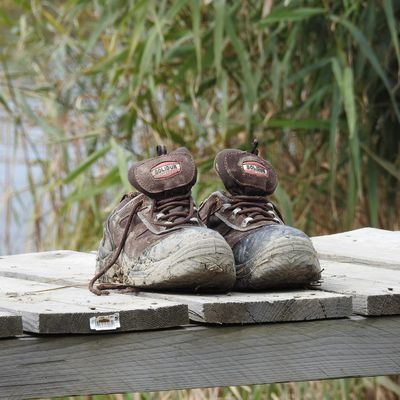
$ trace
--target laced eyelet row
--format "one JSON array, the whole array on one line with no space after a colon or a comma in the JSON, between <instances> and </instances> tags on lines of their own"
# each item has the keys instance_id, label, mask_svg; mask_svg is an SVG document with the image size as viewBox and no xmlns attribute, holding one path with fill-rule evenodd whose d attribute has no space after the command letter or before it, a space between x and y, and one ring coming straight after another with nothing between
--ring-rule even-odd
<instances>
[{"instance_id":1,"label":"laced eyelet row","mask_svg":"<svg viewBox=\"0 0 400 400\"><path fill-rule=\"evenodd\" d=\"M273 204L262 197L256 196L237 195L230 198L230 202L223 205L223 212L231 211L233 216L236 218L240 215L245 214L245 219L240 223L241 227L245 227L249 224L264 221L271 221L279 224L283 224L283 219Z\"/></svg>"},{"instance_id":2,"label":"laced eyelet row","mask_svg":"<svg viewBox=\"0 0 400 400\"><path fill-rule=\"evenodd\" d=\"M199 224L199 221L196 216L197 214L197 209L194 205L194 202L190 192L183 195L172 196L165 199L158 200L154 200L152 208L154 215L154 224L164 226L173 227L190 222L195 222Z\"/></svg>"}]
</instances>

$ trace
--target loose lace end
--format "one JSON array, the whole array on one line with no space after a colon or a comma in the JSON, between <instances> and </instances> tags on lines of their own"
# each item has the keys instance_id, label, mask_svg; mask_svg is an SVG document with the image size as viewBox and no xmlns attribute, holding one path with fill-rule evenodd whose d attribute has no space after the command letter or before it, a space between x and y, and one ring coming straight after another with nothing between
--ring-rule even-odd
<instances>
[{"instance_id":1,"label":"loose lace end","mask_svg":"<svg viewBox=\"0 0 400 400\"><path fill-rule=\"evenodd\" d=\"M138 202L132 209L120 243L112 258L104 268L97 272L89 283L88 288L91 292L99 296L102 295L107 295L110 293L106 289L112 289L125 288L129 285L115 284L101 284L94 286L95 282L101 277L114 265L118 258L124 246L129 233L129 230L135 214L142 204L142 202Z\"/></svg>"}]
</instances>

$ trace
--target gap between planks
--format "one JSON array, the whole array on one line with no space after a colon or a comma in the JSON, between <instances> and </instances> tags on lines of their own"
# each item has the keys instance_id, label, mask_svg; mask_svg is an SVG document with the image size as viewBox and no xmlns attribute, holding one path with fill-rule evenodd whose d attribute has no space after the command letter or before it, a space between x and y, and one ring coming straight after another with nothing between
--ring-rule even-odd
<instances>
[{"instance_id":1,"label":"gap between planks","mask_svg":"<svg viewBox=\"0 0 400 400\"><path fill-rule=\"evenodd\" d=\"M321 260L321 266L324 270L323 280L319 288L323 290L350 295L353 297L353 309L355 313L372 316L400 314L400 271L396 270L388 270L359 264L355 265L326 260Z\"/></svg>"}]
</instances>

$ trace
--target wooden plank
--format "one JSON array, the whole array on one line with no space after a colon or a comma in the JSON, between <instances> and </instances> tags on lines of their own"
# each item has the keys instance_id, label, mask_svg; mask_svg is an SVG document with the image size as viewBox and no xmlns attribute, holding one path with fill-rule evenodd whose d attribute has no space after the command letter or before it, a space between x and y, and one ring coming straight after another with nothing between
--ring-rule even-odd
<instances>
[{"instance_id":1,"label":"wooden plank","mask_svg":"<svg viewBox=\"0 0 400 400\"><path fill-rule=\"evenodd\" d=\"M140 292L139 297L161 298L167 300L185 304L189 307L189 315L192 320L208 323L251 323L293 321L344 317L351 314L351 297L323 293L316 291L289 291L287 292L259 293L233 293L221 296L211 295L206 296L151 293ZM30 279L42 282L78 286L85 286L94 273L95 254L66 251L53 251L55 252L37 253L5 257L0 262L0 275Z\"/></svg>"},{"instance_id":2,"label":"wooden plank","mask_svg":"<svg viewBox=\"0 0 400 400\"><path fill-rule=\"evenodd\" d=\"M370 228L363 228L347 232L331 235L321 236L312 238L313 243L320 257L324 259L334 260L340 262L345 262L366 264L377 267L384 267L390 269L400 269L400 231L388 231L380 229Z\"/></svg>"},{"instance_id":3,"label":"wooden plank","mask_svg":"<svg viewBox=\"0 0 400 400\"><path fill-rule=\"evenodd\" d=\"M13 399L129 392L135 392L205 387L259 384L268 383L396 374L400 373L400 317L365 318L359 317L350 319L314 321L307 322L227 327L192 327L163 331L137 332L120 335L33 337L0 341L0 393L4 398Z\"/></svg>"},{"instance_id":4,"label":"wooden plank","mask_svg":"<svg viewBox=\"0 0 400 400\"><path fill-rule=\"evenodd\" d=\"M94 274L96 259L96 254L64 250L31 253L0 257L0 276L23 279L52 284L80 286L85 287Z\"/></svg>"},{"instance_id":5,"label":"wooden plank","mask_svg":"<svg viewBox=\"0 0 400 400\"><path fill-rule=\"evenodd\" d=\"M14 315L10 313L0 311L0 338L10 337L22 334L22 320L20 316Z\"/></svg>"},{"instance_id":6,"label":"wooden plank","mask_svg":"<svg viewBox=\"0 0 400 400\"><path fill-rule=\"evenodd\" d=\"M395 270L387 268L377 268L374 266L359 264L345 263L328 260L321 260L320 262L324 273L334 274L335 275L343 275L347 277L369 281L373 283L380 282L388 286L395 285L400 285L400 270Z\"/></svg>"},{"instance_id":7,"label":"wooden plank","mask_svg":"<svg viewBox=\"0 0 400 400\"><path fill-rule=\"evenodd\" d=\"M374 316L400 314L400 271L372 267L358 264L342 263L331 261L322 260L321 265L323 269L323 279L320 287L322 290L349 295L353 296L353 311L358 314Z\"/></svg>"},{"instance_id":8,"label":"wooden plank","mask_svg":"<svg viewBox=\"0 0 400 400\"><path fill-rule=\"evenodd\" d=\"M293 290L264 293L231 293L223 295L187 295L181 294L143 293L142 296L149 296L182 303L188 306L190 319L197 322L220 324L279 322L311 320L331 318L340 318L348 316L352 313L352 301L351 296L346 296L314 290Z\"/></svg>"},{"instance_id":9,"label":"wooden plank","mask_svg":"<svg viewBox=\"0 0 400 400\"><path fill-rule=\"evenodd\" d=\"M159 299L140 298L132 295L112 294L108 296L95 296L85 289L46 284L24 280L2 277L0 287L0 309L9 311L22 316L24 330L30 332L51 334L68 333L95 333L99 331L90 324L91 318L99 318L103 321L117 319L106 331L125 331L167 328L188 323L188 315L187 306Z\"/></svg>"},{"instance_id":10,"label":"wooden plank","mask_svg":"<svg viewBox=\"0 0 400 400\"><path fill-rule=\"evenodd\" d=\"M364 315L387 315L400 314L400 232L369 228L364 228L332 235L311 238L321 258L321 265L324 269L321 289L333 292L352 295L354 312Z\"/></svg>"}]
</instances>

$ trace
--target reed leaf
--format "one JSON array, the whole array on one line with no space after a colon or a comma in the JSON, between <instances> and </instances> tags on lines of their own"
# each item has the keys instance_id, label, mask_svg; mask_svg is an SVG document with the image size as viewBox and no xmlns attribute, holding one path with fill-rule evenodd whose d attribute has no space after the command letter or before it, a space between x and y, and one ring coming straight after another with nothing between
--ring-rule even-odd
<instances>
[{"instance_id":1,"label":"reed leaf","mask_svg":"<svg viewBox=\"0 0 400 400\"><path fill-rule=\"evenodd\" d=\"M289 9L285 7L281 7L274 10L265 18L260 21L259 24L262 27L266 26L269 24L279 22L287 22L300 21L312 17L316 15L323 14L327 12L327 10L323 8L314 8L308 7L293 9Z\"/></svg>"},{"instance_id":2,"label":"reed leaf","mask_svg":"<svg viewBox=\"0 0 400 400\"><path fill-rule=\"evenodd\" d=\"M370 62L377 74L381 79L383 83L387 90L390 97L397 117L400 122L400 114L399 107L395 98L392 92L391 85L387 76L376 55L362 32L353 24L349 20L333 18L333 20L338 22L347 28L359 46L361 50Z\"/></svg>"},{"instance_id":3,"label":"reed leaf","mask_svg":"<svg viewBox=\"0 0 400 400\"><path fill-rule=\"evenodd\" d=\"M223 44L224 25L225 13L225 0L216 0L213 2L215 9L215 13L214 36L214 43L213 47L214 53L214 57L216 72L217 77L219 77L221 73L222 64Z\"/></svg>"},{"instance_id":4,"label":"reed leaf","mask_svg":"<svg viewBox=\"0 0 400 400\"><path fill-rule=\"evenodd\" d=\"M70 183L78 177L80 176L99 159L105 155L107 153L108 153L111 147L110 145L106 145L89 155L83 162L70 172L67 174L63 180L63 184L67 184Z\"/></svg>"}]
</instances>

